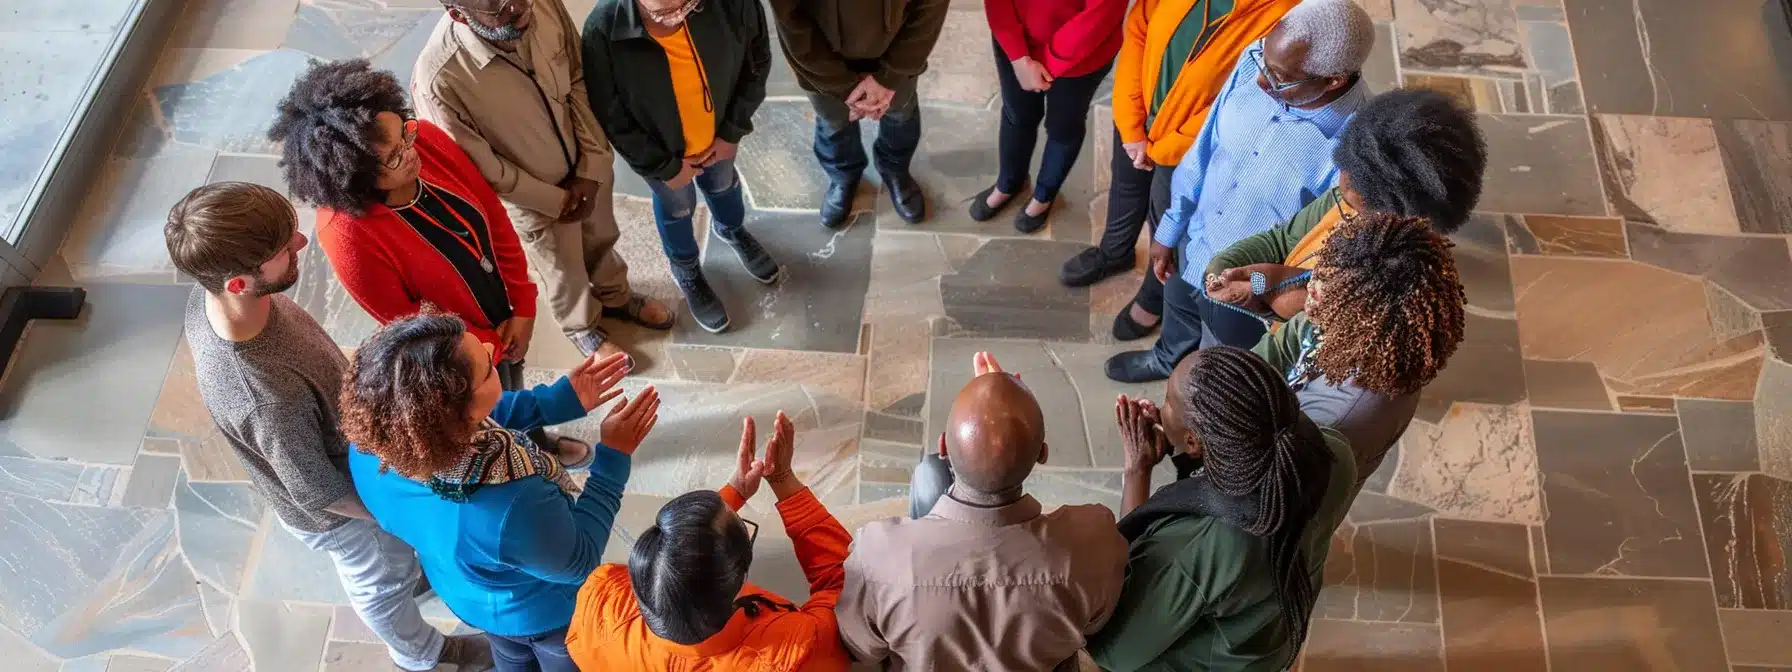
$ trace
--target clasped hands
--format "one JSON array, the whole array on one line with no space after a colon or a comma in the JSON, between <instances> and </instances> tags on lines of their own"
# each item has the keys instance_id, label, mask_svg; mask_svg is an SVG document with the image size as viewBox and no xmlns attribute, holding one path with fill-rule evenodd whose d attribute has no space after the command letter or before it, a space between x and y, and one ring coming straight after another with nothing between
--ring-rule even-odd
<instances>
[{"instance_id":1,"label":"clasped hands","mask_svg":"<svg viewBox=\"0 0 1792 672\"><path fill-rule=\"evenodd\" d=\"M1270 263L1263 263L1237 268L1231 268L1208 276L1204 284L1207 294L1212 300L1235 305L1260 315L1272 312L1285 320L1304 310L1307 296L1306 286L1302 285L1285 288L1260 295L1253 294L1250 279L1253 273L1263 273L1267 287L1273 288L1303 272L1302 268Z\"/></svg>"},{"instance_id":2,"label":"clasped hands","mask_svg":"<svg viewBox=\"0 0 1792 672\"><path fill-rule=\"evenodd\" d=\"M879 120L888 110L894 100L895 90L885 87L869 74L861 75L860 82L846 97L845 102L849 109L849 121L868 120Z\"/></svg>"}]
</instances>

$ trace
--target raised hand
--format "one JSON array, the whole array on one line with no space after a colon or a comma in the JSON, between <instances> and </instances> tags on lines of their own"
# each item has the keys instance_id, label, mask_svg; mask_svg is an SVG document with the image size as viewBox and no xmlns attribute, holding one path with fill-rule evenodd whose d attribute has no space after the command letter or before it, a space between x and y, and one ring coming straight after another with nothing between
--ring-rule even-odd
<instances>
[{"instance_id":1,"label":"raised hand","mask_svg":"<svg viewBox=\"0 0 1792 672\"><path fill-rule=\"evenodd\" d=\"M773 484L775 489L781 483L794 481L794 425L784 412L779 411L776 417L773 435L767 440L764 457L765 467L765 479Z\"/></svg>"},{"instance_id":2,"label":"raised hand","mask_svg":"<svg viewBox=\"0 0 1792 672\"><path fill-rule=\"evenodd\" d=\"M1004 371L991 353L985 351L981 351L974 355L973 362L974 376L981 376L988 373L1002 373Z\"/></svg>"},{"instance_id":3,"label":"raised hand","mask_svg":"<svg viewBox=\"0 0 1792 672\"><path fill-rule=\"evenodd\" d=\"M767 461L756 459L756 428L754 419L750 415L744 419L742 435L737 455L737 463L734 475L730 478L729 483L740 495L743 500L751 499L758 489L769 468Z\"/></svg>"},{"instance_id":4,"label":"raised hand","mask_svg":"<svg viewBox=\"0 0 1792 672\"><path fill-rule=\"evenodd\" d=\"M574 367L567 376L583 407L589 412L621 394L622 390L616 389L616 385L628 374L632 367L632 361L627 354L618 352L601 358L595 353Z\"/></svg>"},{"instance_id":5,"label":"raised hand","mask_svg":"<svg viewBox=\"0 0 1792 672\"><path fill-rule=\"evenodd\" d=\"M1120 395L1116 400L1115 415L1124 450L1124 469L1133 473L1147 473L1168 455L1170 445L1159 424L1159 415L1154 404L1148 400L1130 399L1125 395Z\"/></svg>"},{"instance_id":6,"label":"raised hand","mask_svg":"<svg viewBox=\"0 0 1792 672\"><path fill-rule=\"evenodd\" d=\"M603 444L626 455L632 455L657 422L660 402L656 389L650 385L632 400L625 400L615 405L602 421L600 437Z\"/></svg>"}]
</instances>

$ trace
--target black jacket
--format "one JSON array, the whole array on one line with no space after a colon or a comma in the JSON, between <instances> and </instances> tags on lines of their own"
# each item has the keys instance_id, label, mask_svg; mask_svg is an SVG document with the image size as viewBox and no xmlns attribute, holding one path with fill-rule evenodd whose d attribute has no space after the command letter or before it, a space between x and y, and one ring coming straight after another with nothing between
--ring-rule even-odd
<instances>
[{"instance_id":1,"label":"black jacket","mask_svg":"<svg viewBox=\"0 0 1792 672\"><path fill-rule=\"evenodd\" d=\"M583 64L590 106L614 148L640 176L665 181L677 176L686 153L678 107L664 50L644 29L635 0L600 0L585 21L582 40ZM705 70L714 105L717 138L735 144L753 129L751 118L764 99L771 64L770 39L763 10L758 0L707 0L685 20Z\"/></svg>"}]
</instances>

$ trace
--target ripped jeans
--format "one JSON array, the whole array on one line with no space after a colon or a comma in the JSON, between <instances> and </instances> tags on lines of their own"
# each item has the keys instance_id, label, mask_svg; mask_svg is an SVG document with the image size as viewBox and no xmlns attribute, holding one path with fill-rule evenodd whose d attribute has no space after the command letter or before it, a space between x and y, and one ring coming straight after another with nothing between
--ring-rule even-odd
<instances>
[{"instance_id":1,"label":"ripped jeans","mask_svg":"<svg viewBox=\"0 0 1792 672\"><path fill-rule=\"evenodd\" d=\"M709 166L689 184L679 189L670 188L665 182L651 179L646 180L652 191L654 213L664 252L671 262L695 260L699 254L699 245L694 235L693 218L698 189L702 191L711 213L711 228L716 235L726 240L742 229L746 210L742 191L732 158Z\"/></svg>"}]
</instances>

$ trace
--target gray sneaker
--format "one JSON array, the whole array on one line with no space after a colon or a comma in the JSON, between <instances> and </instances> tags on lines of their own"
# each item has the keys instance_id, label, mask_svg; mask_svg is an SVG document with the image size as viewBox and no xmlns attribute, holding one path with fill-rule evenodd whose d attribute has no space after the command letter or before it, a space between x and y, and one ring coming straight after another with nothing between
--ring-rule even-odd
<instances>
[{"instance_id":1,"label":"gray sneaker","mask_svg":"<svg viewBox=\"0 0 1792 672\"><path fill-rule=\"evenodd\" d=\"M763 284L773 284L781 277L782 268L753 236L744 229L730 235L717 231L716 236L733 249L737 257L750 275Z\"/></svg>"},{"instance_id":2,"label":"gray sneaker","mask_svg":"<svg viewBox=\"0 0 1792 672\"><path fill-rule=\"evenodd\" d=\"M494 663L488 639L483 634L447 635L437 665L431 672L487 672L493 669Z\"/></svg>"},{"instance_id":3,"label":"gray sneaker","mask_svg":"<svg viewBox=\"0 0 1792 672\"><path fill-rule=\"evenodd\" d=\"M671 260L671 269L675 282L685 297L688 308L700 327L711 333L720 333L729 327L729 319L722 301L707 281L697 260L686 261Z\"/></svg>"}]
</instances>

